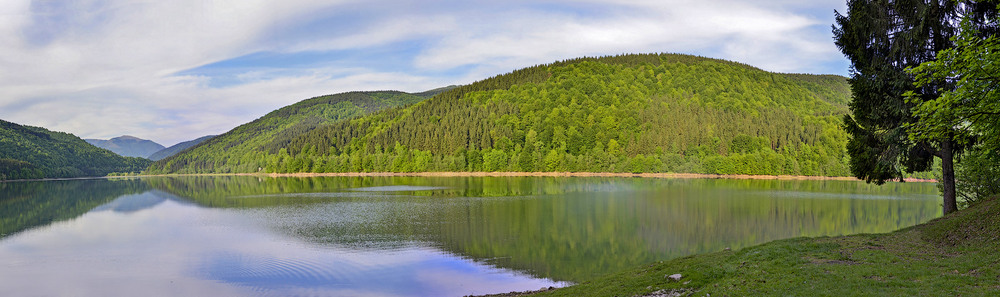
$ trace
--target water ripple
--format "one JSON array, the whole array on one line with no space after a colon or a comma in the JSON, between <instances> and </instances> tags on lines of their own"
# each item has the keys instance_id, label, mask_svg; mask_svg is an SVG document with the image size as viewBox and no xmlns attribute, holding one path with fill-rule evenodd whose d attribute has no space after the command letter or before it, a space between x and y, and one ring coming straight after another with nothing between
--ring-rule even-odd
<instances>
[{"instance_id":1,"label":"water ripple","mask_svg":"<svg viewBox=\"0 0 1000 297\"><path fill-rule=\"evenodd\" d=\"M360 269L349 263L334 263L311 259L293 259L252 256L233 253L222 253L210 257L198 270L208 278L228 283L237 284L258 291L268 291L275 288L299 287L300 288L337 286L348 282L350 277L348 271L356 271Z\"/></svg>"}]
</instances>

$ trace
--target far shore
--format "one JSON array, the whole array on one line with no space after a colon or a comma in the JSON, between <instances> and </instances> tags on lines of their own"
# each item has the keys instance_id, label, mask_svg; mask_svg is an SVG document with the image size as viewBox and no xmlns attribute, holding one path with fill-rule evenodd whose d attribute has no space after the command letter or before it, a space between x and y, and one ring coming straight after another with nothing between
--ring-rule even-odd
<instances>
[{"instance_id":1,"label":"far shore","mask_svg":"<svg viewBox=\"0 0 1000 297\"><path fill-rule=\"evenodd\" d=\"M623 173L601 172L406 172L402 173L394 172L348 172L344 173L250 173L228 174L181 174L181 176L188 175L228 175L251 176L286 177L392 177L396 176L419 177L630 177L676 179L743 179L766 180L828 180L857 181L856 177L801 176L803 175L729 175L686 173ZM904 182L938 182L933 179L904 178Z\"/></svg>"},{"instance_id":2,"label":"far shore","mask_svg":"<svg viewBox=\"0 0 1000 297\"><path fill-rule=\"evenodd\" d=\"M808 176L796 175L731 175L684 173L623 173L601 172L405 172L401 173L395 172L346 172L342 173L221 173L187 174L137 175L94 177L60 178L50 178L23 180L0 180L0 182L56 181L63 180L109 179L146 177L181 176L255 176L278 177L626 177L676 179L741 179L764 180L825 180L854 181L859 180L853 177ZM934 179L904 178L904 182L938 182Z\"/></svg>"}]
</instances>

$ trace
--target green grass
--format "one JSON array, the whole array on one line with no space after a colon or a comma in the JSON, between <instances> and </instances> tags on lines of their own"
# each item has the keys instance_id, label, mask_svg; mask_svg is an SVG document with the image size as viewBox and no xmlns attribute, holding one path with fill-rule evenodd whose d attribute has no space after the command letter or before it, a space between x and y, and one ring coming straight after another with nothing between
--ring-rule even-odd
<instances>
[{"instance_id":1,"label":"green grass","mask_svg":"<svg viewBox=\"0 0 1000 297\"><path fill-rule=\"evenodd\" d=\"M680 293L675 296L1000 296L1000 199L993 199L924 224L885 234L864 234L838 237L798 238L776 241L735 251L724 251L687 257L656 263L611 275L600 279L552 291L542 292L535 296L643 296L657 291ZM671 281L664 276L678 273L684 275L680 281Z\"/></svg>"}]
</instances>

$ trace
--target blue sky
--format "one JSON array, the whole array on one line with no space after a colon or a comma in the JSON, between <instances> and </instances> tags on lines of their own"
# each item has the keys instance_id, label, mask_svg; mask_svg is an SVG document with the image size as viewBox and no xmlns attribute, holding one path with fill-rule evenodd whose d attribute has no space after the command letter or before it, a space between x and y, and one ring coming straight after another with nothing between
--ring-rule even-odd
<instances>
[{"instance_id":1,"label":"blue sky","mask_svg":"<svg viewBox=\"0 0 1000 297\"><path fill-rule=\"evenodd\" d=\"M583 56L665 52L691 54L744 62L770 71L848 75L848 63L832 43L833 10L845 11L844 0L798 1L672 0L404 1L308 0L180 0L164 1L110 0L40 1L0 0L0 110L0 119L72 133L85 138L109 138L127 134L169 145L210 134L219 134L283 106L314 96L357 90L397 90L417 92L453 84L463 84L528 66Z\"/></svg>"}]
</instances>

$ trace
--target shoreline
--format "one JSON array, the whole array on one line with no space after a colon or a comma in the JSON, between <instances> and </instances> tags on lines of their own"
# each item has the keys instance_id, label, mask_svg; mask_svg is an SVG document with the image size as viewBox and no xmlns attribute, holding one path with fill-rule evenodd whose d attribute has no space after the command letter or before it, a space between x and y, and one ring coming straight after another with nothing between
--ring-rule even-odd
<instances>
[{"instance_id":1,"label":"shoreline","mask_svg":"<svg viewBox=\"0 0 1000 297\"><path fill-rule=\"evenodd\" d=\"M629 177L675 179L742 179L765 180L831 180L850 181L859 180L854 177L806 176L798 175L730 175L687 173L624 173L602 172L416 172L406 173L384 172L349 172L347 173L280 173L258 174L235 174L241 175L280 177L326 177L331 176L342 177L367 177L372 176L385 177L402 176L425 177ZM904 182L938 182L932 179L925 179L905 178Z\"/></svg>"},{"instance_id":2,"label":"shoreline","mask_svg":"<svg viewBox=\"0 0 1000 297\"><path fill-rule=\"evenodd\" d=\"M688 173L624 173L602 172L402 172L342 172L340 173L247 173L225 174L181 174L177 176L194 175L225 175L248 176L289 177L623 177L653 178L670 179L741 179L764 180L825 180L848 181L859 181L854 177L809 176L797 175L731 175ZM937 182L937 180L929 179L905 178L903 182ZM164 176L174 176L172 175L160 175Z\"/></svg>"},{"instance_id":3,"label":"shoreline","mask_svg":"<svg viewBox=\"0 0 1000 297\"><path fill-rule=\"evenodd\" d=\"M30 179L24 180L4 180L0 182L20 182L74 180L131 178L154 177L189 176L261 176L274 178L281 177L608 177L633 178L684 179L732 179L755 180L795 180L840 181L859 181L859 179L852 177L811 176L795 175L731 175L688 173L625 173L603 172L341 172L339 173L210 173L188 174L161 174L91 177ZM938 182L934 179L904 178L903 182Z\"/></svg>"}]
</instances>

